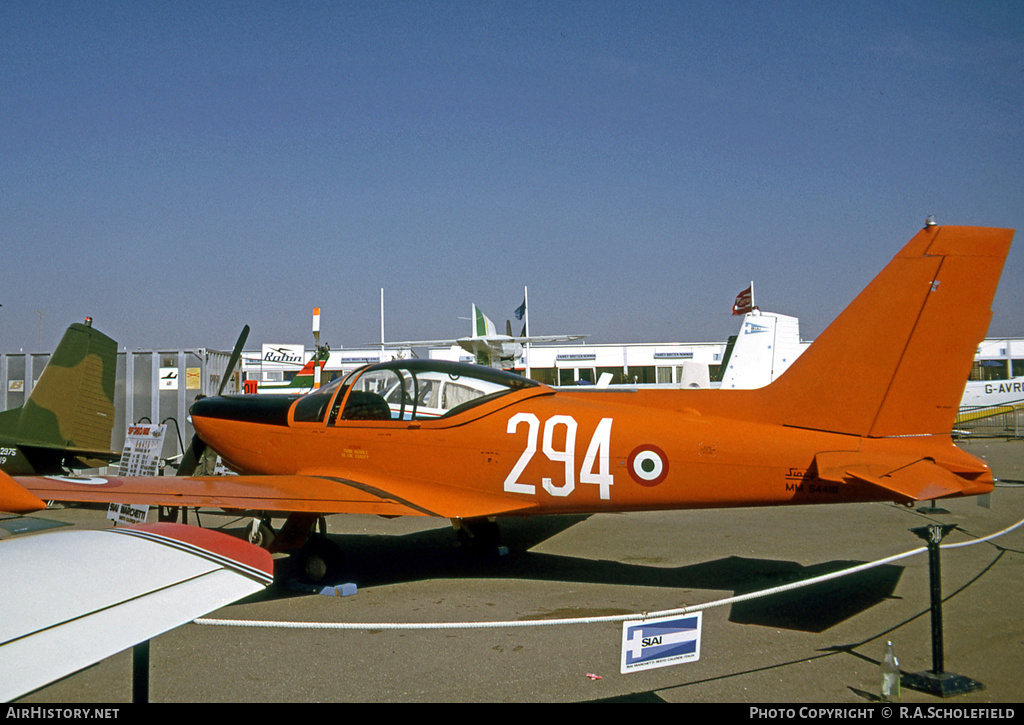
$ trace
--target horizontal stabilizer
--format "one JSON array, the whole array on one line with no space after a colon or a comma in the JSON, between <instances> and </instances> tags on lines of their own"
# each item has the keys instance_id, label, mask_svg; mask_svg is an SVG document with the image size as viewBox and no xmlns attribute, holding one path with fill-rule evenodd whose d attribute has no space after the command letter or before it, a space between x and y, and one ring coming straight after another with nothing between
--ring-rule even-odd
<instances>
[{"instance_id":1,"label":"horizontal stabilizer","mask_svg":"<svg viewBox=\"0 0 1024 725\"><path fill-rule=\"evenodd\" d=\"M818 453L815 459L818 477L824 480L842 483L857 481L870 484L896 494L898 499L929 500L952 496L964 496L988 493L992 488L991 483L958 475L927 458L905 459L852 452ZM972 473L981 474L980 470Z\"/></svg>"}]
</instances>

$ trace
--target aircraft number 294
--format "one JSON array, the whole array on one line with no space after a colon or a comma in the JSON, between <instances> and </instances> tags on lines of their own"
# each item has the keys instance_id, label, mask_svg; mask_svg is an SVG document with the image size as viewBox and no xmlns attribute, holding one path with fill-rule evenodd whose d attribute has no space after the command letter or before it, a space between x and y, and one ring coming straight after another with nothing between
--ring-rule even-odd
<instances>
[{"instance_id":1,"label":"aircraft number 294","mask_svg":"<svg viewBox=\"0 0 1024 725\"><path fill-rule=\"evenodd\" d=\"M550 478L545 477L541 479L542 488L551 496L564 497L575 491L577 421L571 416L554 414L543 423L542 451L550 461L564 464L564 480L557 484ZM578 481L582 484L597 484L601 500L609 500L614 478L610 470L609 453L613 418L603 418L597 426L584 455ZM542 425L534 413L519 412L508 420L507 433L514 435L523 423L527 428L527 439L525 449L503 483L505 492L536 495L537 491L534 484L520 482L520 477L537 451ZM564 447L560 450L555 448L556 430L559 426L564 427Z\"/></svg>"}]
</instances>

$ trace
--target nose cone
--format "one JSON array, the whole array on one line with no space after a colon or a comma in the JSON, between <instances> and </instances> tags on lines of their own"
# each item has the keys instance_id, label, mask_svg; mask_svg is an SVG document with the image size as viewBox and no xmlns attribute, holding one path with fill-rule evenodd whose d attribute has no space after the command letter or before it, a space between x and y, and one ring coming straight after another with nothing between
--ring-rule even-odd
<instances>
[{"instance_id":1,"label":"nose cone","mask_svg":"<svg viewBox=\"0 0 1024 725\"><path fill-rule=\"evenodd\" d=\"M202 419L212 419L268 425L287 426L288 412L296 396L287 396L234 395L212 397L197 399L190 408L193 424L199 429Z\"/></svg>"}]
</instances>

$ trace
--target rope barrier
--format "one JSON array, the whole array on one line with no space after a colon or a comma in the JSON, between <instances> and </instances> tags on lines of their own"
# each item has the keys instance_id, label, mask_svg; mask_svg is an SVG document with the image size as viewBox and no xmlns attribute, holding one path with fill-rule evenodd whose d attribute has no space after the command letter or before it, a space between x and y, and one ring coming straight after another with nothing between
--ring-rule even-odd
<instances>
[{"instance_id":1,"label":"rope barrier","mask_svg":"<svg viewBox=\"0 0 1024 725\"><path fill-rule=\"evenodd\" d=\"M328 623L218 619L198 618L193 623L204 625L261 628L333 630L419 630L508 628L644 621L656 618L686 614L772 595L850 575L927 552L927 547L920 547L910 551L831 573L755 592L700 604L654 612L574 618L485 622L387 623ZM990 541L1007 534L1024 524L1023 518L1015 524L988 536L970 541L939 545L943 549L961 548Z\"/></svg>"}]
</instances>

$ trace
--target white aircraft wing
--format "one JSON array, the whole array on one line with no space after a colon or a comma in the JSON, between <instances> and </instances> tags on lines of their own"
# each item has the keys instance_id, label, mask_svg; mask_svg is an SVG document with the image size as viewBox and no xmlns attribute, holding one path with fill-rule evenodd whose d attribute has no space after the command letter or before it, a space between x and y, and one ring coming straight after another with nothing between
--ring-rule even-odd
<instances>
[{"instance_id":1,"label":"white aircraft wing","mask_svg":"<svg viewBox=\"0 0 1024 725\"><path fill-rule=\"evenodd\" d=\"M370 343L364 343L367 347L372 346L388 348L423 347L429 347L446 346L458 344L458 339L440 339L436 340L400 341L380 343L382 342Z\"/></svg>"},{"instance_id":2,"label":"white aircraft wing","mask_svg":"<svg viewBox=\"0 0 1024 725\"><path fill-rule=\"evenodd\" d=\"M586 338L588 335L547 335L523 337L512 337L509 341L520 343L531 343L564 342L573 341Z\"/></svg>"},{"instance_id":3,"label":"white aircraft wing","mask_svg":"<svg viewBox=\"0 0 1024 725\"><path fill-rule=\"evenodd\" d=\"M586 335L553 335L513 337L510 331L503 335L498 333L495 324L473 303L472 308L471 327L472 335L455 339L367 343L389 348L402 347L424 347L447 346L457 344L471 352L475 352L476 348L481 344L493 347L509 343L519 343L564 342L578 340L586 337Z\"/></svg>"},{"instance_id":4,"label":"white aircraft wing","mask_svg":"<svg viewBox=\"0 0 1024 725\"><path fill-rule=\"evenodd\" d=\"M60 531L0 541L0 701L10 701L123 650L265 588L273 579L272 558L266 551L226 534L184 525L164 523L111 529Z\"/></svg>"}]
</instances>

